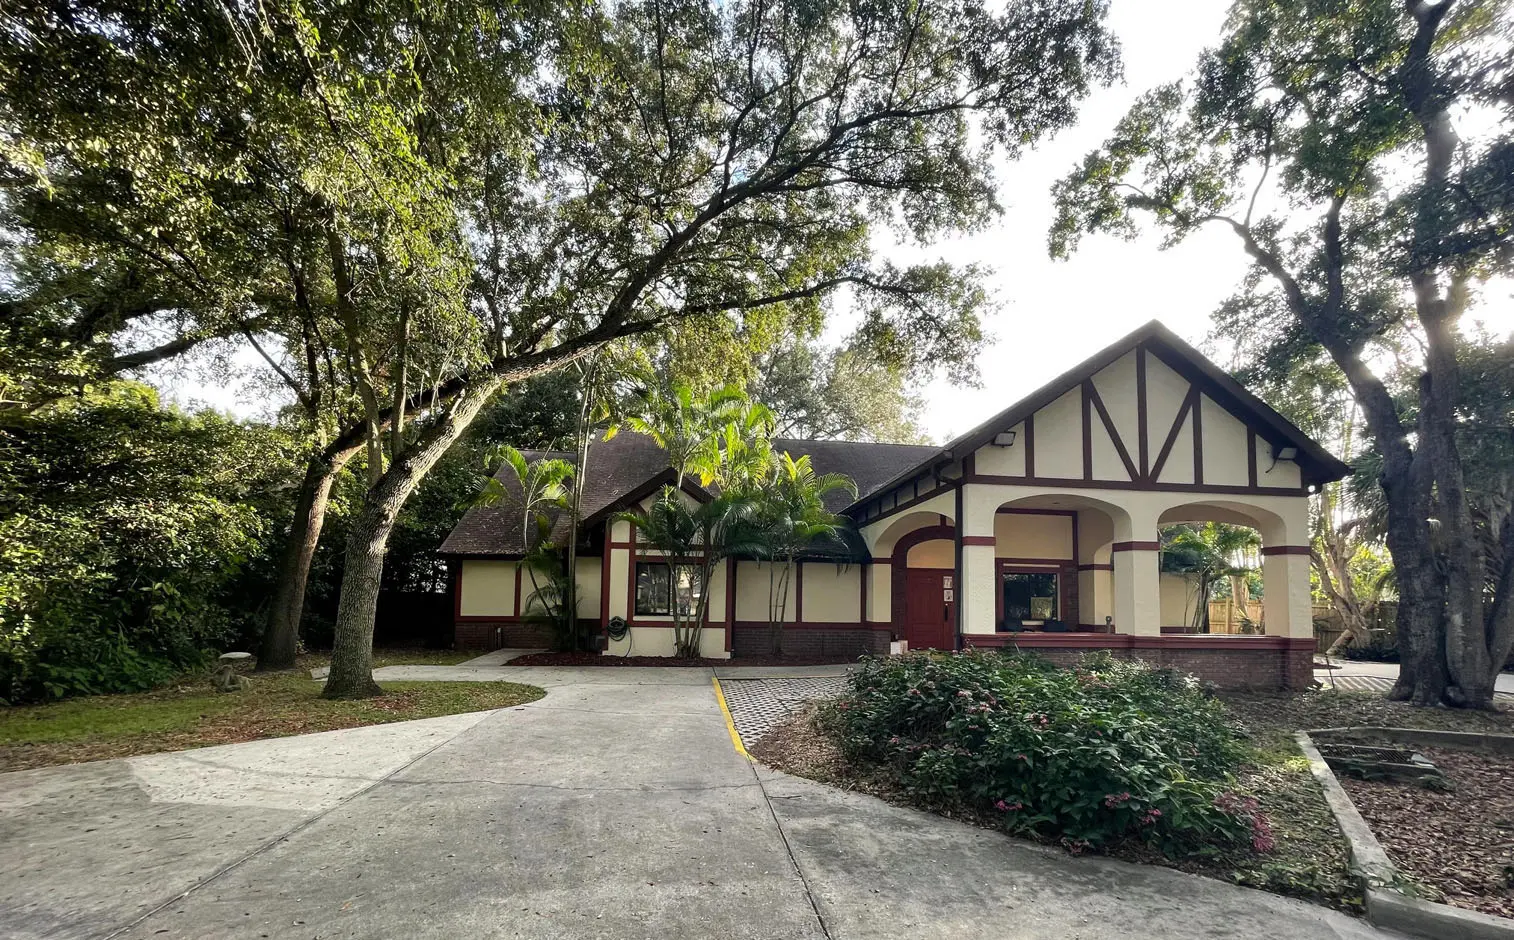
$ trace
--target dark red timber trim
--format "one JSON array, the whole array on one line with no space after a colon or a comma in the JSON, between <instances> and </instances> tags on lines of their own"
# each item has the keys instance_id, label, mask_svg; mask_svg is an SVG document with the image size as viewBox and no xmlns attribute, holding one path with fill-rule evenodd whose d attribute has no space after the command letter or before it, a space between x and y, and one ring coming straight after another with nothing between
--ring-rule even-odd
<instances>
[{"instance_id":1,"label":"dark red timber trim","mask_svg":"<svg viewBox=\"0 0 1514 940\"><path fill-rule=\"evenodd\" d=\"M1141 483L1138 470L1122 440L1106 407L1091 380L1086 384L1094 406L1130 478L1129 483ZM1098 481L1103 484L1112 481Z\"/></svg>"},{"instance_id":2,"label":"dark red timber trim","mask_svg":"<svg viewBox=\"0 0 1514 940\"><path fill-rule=\"evenodd\" d=\"M1185 397L1167 434L1149 476L1152 481L1158 480L1183 426L1185 419L1194 406L1198 392L1196 386L1190 386L1189 392Z\"/></svg>"},{"instance_id":3,"label":"dark red timber trim","mask_svg":"<svg viewBox=\"0 0 1514 940\"><path fill-rule=\"evenodd\" d=\"M736 559L728 556L726 560L725 649L729 653L732 649L732 642L735 624L737 569Z\"/></svg>"},{"instance_id":4,"label":"dark red timber trim","mask_svg":"<svg viewBox=\"0 0 1514 940\"><path fill-rule=\"evenodd\" d=\"M1195 398L1192 413L1193 452L1194 467L1193 472L1193 481L1195 485L1203 485L1203 450L1202 427L1203 395L1195 387Z\"/></svg>"},{"instance_id":5,"label":"dark red timber trim","mask_svg":"<svg viewBox=\"0 0 1514 940\"><path fill-rule=\"evenodd\" d=\"M1015 514L1045 516L1068 516L1076 518L1078 510L1029 508L1017 507L1000 507L995 513L1007 515Z\"/></svg>"},{"instance_id":6,"label":"dark red timber trim","mask_svg":"<svg viewBox=\"0 0 1514 940\"><path fill-rule=\"evenodd\" d=\"M953 534L955 540L953 574L953 590L956 601L953 605L954 625L954 648L960 648L964 617L966 606L963 602L962 591L964 568L963 535L964 499L964 491L961 486L956 491ZM905 626L895 616L896 632L904 635ZM900 591L901 599L903 595L901 570L900 581L901 587ZM1027 419L1027 432L1031 426L1030 419ZM1027 461L1032 456L1027 450Z\"/></svg>"},{"instance_id":7,"label":"dark red timber trim","mask_svg":"<svg viewBox=\"0 0 1514 940\"><path fill-rule=\"evenodd\" d=\"M1018 486L1039 486L1084 489L1135 490L1170 492L1242 495L1267 495L1290 496L1309 495L1303 487L1274 487L1212 484L1198 485L1136 481L1100 480L1088 481L1077 478L1023 477L981 474L961 482L965 483L996 484Z\"/></svg>"},{"instance_id":8,"label":"dark red timber trim","mask_svg":"<svg viewBox=\"0 0 1514 940\"><path fill-rule=\"evenodd\" d=\"M1115 566L1111 563L1087 563L1078 565L1078 571L1113 571Z\"/></svg>"},{"instance_id":9,"label":"dark red timber trim","mask_svg":"<svg viewBox=\"0 0 1514 940\"><path fill-rule=\"evenodd\" d=\"M1311 637L1170 634L1166 635L1145 635L1094 633L1044 633L1026 632L1017 634L969 635L964 639L977 646L1017 646L1023 648L1153 649L1234 650L1284 650L1315 649L1316 641Z\"/></svg>"},{"instance_id":10,"label":"dark red timber trim","mask_svg":"<svg viewBox=\"0 0 1514 940\"><path fill-rule=\"evenodd\" d=\"M1024 420L1025 448L1025 472L1027 476L1034 476L1035 441L1034 414L1030 414ZM958 518L960 519L960 504Z\"/></svg>"},{"instance_id":11,"label":"dark red timber trim","mask_svg":"<svg viewBox=\"0 0 1514 940\"><path fill-rule=\"evenodd\" d=\"M1003 592L999 587L1006 572L1035 573L1043 573L1054 572L1060 575L1058 607L1065 608L1070 595L1076 592L1077 587L1075 574L1077 567L1075 563L1065 559L1041 559L997 558L995 566L995 623L1001 623L1004 617L1003 604ZM1070 579L1066 576L1070 573L1075 576ZM1065 613L1064 609L1058 613Z\"/></svg>"},{"instance_id":12,"label":"dark red timber trim","mask_svg":"<svg viewBox=\"0 0 1514 940\"><path fill-rule=\"evenodd\" d=\"M1293 555L1300 555L1307 556L1311 554L1310 546L1284 545L1277 546L1264 546L1261 550L1260 554L1264 556Z\"/></svg>"},{"instance_id":13,"label":"dark red timber trim","mask_svg":"<svg viewBox=\"0 0 1514 940\"><path fill-rule=\"evenodd\" d=\"M638 555L636 547L636 526L633 522L628 524L630 545L627 556L626 620L629 625L635 621L635 597Z\"/></svg>"},{"instance_id":14,"label":"dark red timber trim","mask_svg":"<svg viewBox=\"0 0 1514 940\"><path fill-rule=\"evenodd\" d=\"M604 527L603 549L601 559L601 595L600 602L601 616L600 621L601 633L607 633L610 607L610 575L614 556L612 547L611 534L613 523L607 521Z\"/></svg>"},{"instance_id":15,"label":"dark red timber trim","mask_svg":"<svg viewBox=\"0 0 1514 940\"><path fill-rule=\"evenodd\" d=\"M1091 379L1085 379L1081 386L1081 422L1083 458L1083 479L1088 480L1093 480L1092 425L1092 395L1090 390L1092 385Z\"/></svg>"},{"instance_id":16,"label":"dark red timber trim","mask_svg":"<svg viewBox=\"0 0 1514 940\"><path fill-rule=\"evenodd\" d=\"M941 481L937 488L916 498L906 501L863 521L859 524L871 525L881 520L910 509L919 504L956 489L960 486L962 480L954 480L950 481Z\"/></svg>"},{"instance_id":17,"label":"dark red timber trim","mask_svg":"<svg viewBox=\"0 0 1514 940\"><path fill-rule=\"evenodd\" d=\"M514 615L518 618L523 616L522 603L522 564L516 564L514 571L515 575L514 584Z\"/></svg>"},{"instance_id":18,"label":"dark red timber trim","mask_svg":"<svg viewBox=\"0 0 1514 940\"><path fill-rule=\"evenodd\" d=\"M447 561L449 579L450 579L453 597L453 612L455 621L461 617L461 603L463 562L459 560L451 560Z\"/></svg>"},{"instance_id":19,"label":"dark red timber trim","mask_svg":"<svg viewBox=\"0 0 1514 940\"><path fill-rule=\"evenodd\" d=\"M961 536L960 543L964 546L993 546L997 543L995 536Z\"/></svg>"},{"instance_id":20,"label":"dark red timber trim","mask_svg":"<svg viewBox=\"0 0 1514 940\"><path fill-rule=\"evenodd\" d=\"M803 623L804 577L804 561L795 561L795 581L794 585L795 597L795 620Z\"/></svg>"},{"instance_id":21,"label":"dark red timber trim","mask_svg":"<svg viewBox=\"0 0 1514 940\"><path fill-rule=\"evenodd\" d=\"M1112 548L1112 552L1135 551L1160 551L1160 544L1156 541L1123 541L1113 543Z\"/></svg>"},{"instance_id":22,"label":"dark red timber trim","mask_svg":"<svg viewBox=\"0 0 1514 940\"><path fill-rule=\"evenodd\" d=\"M867 593L870 569L873 567L870 563L864 562L859 567L859 622L868 623L867 608Z\"/></svg>"},{"instance_id":23,"label":"dark red timber trim","mask_svg":"<svg viewBox=\"0 0 1514 940\"><path fill-rule=\"evenodd\" d=\"M1254 430L1248 427L1247 432L1247 451L1248 485L1254 488L1258 487L1258 472L1256 456L1256 434Z\"/></svg>"},{"instance_id":24,"label":"dark red timber trim","mask_svg":"<svg viewBox=\"0 0 1514 940\"><path fill-rule=\"evenodd\" d=\"M1140 474L1139 479L1148 480L1153 476L1150 472L1148 457L1148 425L1145 344L1138 344L1135 349L1136 361L1138 437L1138 447Z\"/></svg>"}]
</instances>

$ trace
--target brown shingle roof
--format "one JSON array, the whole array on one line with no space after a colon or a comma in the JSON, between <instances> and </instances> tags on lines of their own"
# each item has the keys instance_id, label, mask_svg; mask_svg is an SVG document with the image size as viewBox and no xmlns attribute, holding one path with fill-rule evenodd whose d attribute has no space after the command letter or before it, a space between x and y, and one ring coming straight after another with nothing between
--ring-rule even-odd
<instances>
[{"instance_id":1,"label":"brown shingle roof","mask_svg":"<svg viewBox=\"0 0 1514 940\"><path fill-rule=\"evenodd\" d=\"M673 479L665 452L648 436L623 431L609 441L597 441L590 449L582 512L587 521L624 506L630 499ZM939 447L895 444L774 439L774 449L798 456L808 453L816 473L843 473L855 480L860 494L865 496L902 471L941 451ZM505 483L508 495L493 506L470 508L438 549L442 556L519 556L528 548L523 526L522 505L514 474L507 466L496 477ZM853 501L845 491L834 491L826 497L827 508L836 512ZM531 451L522 453L529 460L550 457L573 460L572 453ZM559 544L566 539L566 519L555 519L551 540Z\"/></svg>"}]
</instances>

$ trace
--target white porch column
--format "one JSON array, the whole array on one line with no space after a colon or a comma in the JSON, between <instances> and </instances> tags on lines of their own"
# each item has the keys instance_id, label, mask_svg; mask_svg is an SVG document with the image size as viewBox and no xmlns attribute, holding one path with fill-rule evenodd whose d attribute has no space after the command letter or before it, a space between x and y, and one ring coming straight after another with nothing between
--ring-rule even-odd
<instances>
[{"instance_id":1,"label":"white porch column","mask_svg":"<svg viewBox=\"0 0 1514 940\"><path fill-rule=\"evenodd\" d=\"M957 519L960 583L955 584L961 634L967 635L993 635L996 631L996 576L994 524L997 506L990 494L971 484L964 484L959 492Z\"/></svg>"},{"instance_id":2,"label":"white porch column","mask_svg":"<svg viewBox=\"0 0 1514 940\"><path fill-rule=\"evenodd\" d=\"M1310 580L1310 559L1308 546L1277 545L1263 547L1263 615L1266 633L1270 635L1303 638L1314 637Z\"/></svg>"},{"instance_id":3,"label":"white porch column","mask_svg":"<svg viewBox=\"0 0 1514 940\"><path fill-rule=\"evenodd\" d=\"M1159 551L1157 540L1116 542L1113 547L1114 579L1114 625L1116 633L1142 635L1160 635Z\"/></svg>"}]
</instances>

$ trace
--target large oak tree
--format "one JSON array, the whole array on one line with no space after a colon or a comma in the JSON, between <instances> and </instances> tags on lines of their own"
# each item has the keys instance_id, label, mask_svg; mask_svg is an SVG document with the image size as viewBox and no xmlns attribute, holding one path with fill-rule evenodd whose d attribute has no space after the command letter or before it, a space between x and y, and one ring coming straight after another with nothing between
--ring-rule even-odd
<instances>
[{"instance_id":1,"label":"large oak tree","mask_svg":"<svg viewBox=\"0 0 1514 940\"><path fill-rule=\"evenodd\" d=\"M1243 0L1236 4L1219 45L1201 56L1193 81L1157 88L1140 98L1109 139L1057 187L1059 215L1051 233L1052 254L1066 254L1086 232L1135 236L1138 217L1156 222L1171 243L1212 230L1230 233L1254 264L1243 292L1224 312L1250 326L1254 355L1283 366L1322 349L1345 375L1381 461L1379 478L1386 502L1386 538L1399 579L1398 635L1404 663L1394 696L1421 704L1490 705L1495 676L1514 641L1514 526L1506 512L1479 516L1469 499L1463 457L1470 428L1462 396L1463 341L1457 325L1488 279L1508 272L1514 256L1514 94L1514 65L1510 5L1504 0ZM1396 397L1383 375L1384 336L1402 328L1418 338L1423 352L1410 366L1411 400Z\"/></svg>"},{"instance_id":2,"label":"large oak tree","mask_svg":"<svg viewBox=\"0 0 1514 940\"><path fill-rule=\"evenodd\" d=\"M1099 2L1041 0L992 14L974 3L656 2L605 5L454 3L111 8L63 2L13 6L8 75L32 75L33 97L7 96L6 172L34 204L69 190L67 202L98 206L84 184L104 179L130 265L196 286L170 308L193 328L214 329L228 316L300 396L313 432L306 543L318 532L320 481L347 460L362 460L369 486L349 531L328 696L370 695L372 623L386 541L405 498L500 388L577 360L621 337L653 335L692 322L740 323L752 316L813 320L845 288L870 344L904 367L971 357L983 295L972 277L943 263L899 269L872 255L878 226L921 240L986 223L996 213L991 162L1072 121L1075 99L1113 74L1115 55ZM59 71L79 87L57 110L72 117L60 135L47 78ZM90 101L127 103L102 114Z\"/></svg>"}]
</instances>

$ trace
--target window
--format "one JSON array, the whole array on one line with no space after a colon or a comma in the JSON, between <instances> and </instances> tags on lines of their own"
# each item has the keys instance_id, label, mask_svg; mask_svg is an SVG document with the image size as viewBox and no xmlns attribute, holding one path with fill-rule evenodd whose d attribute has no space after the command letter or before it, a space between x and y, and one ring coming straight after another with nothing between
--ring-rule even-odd
<instances>
[{"instance_id":1,"label":"window","mask_svg":"<svg viewBox=\"0 0 1514 940\"><path fill-rule=\"evenodd\" d=\"M672 604L676 596L680 615L689 616L697 609L702 593L699 569L692 565L671 566L665 562L637 562L636 574L635 614L639 616L667 616L672 614Z\"/></svg>"},{"instance_id":2,"label":"window","mask_svg":"<svg viewBox=\"0 0 1514 940\"><path fill-rule=\"evenodd\" d=\"M1003 612L1006 621L1021 620L1033 620L1044 621L1057 619L1059 606L1058 576L1057 572L1004 572L1002 576Z\"/></svg>"}]
</instances>

